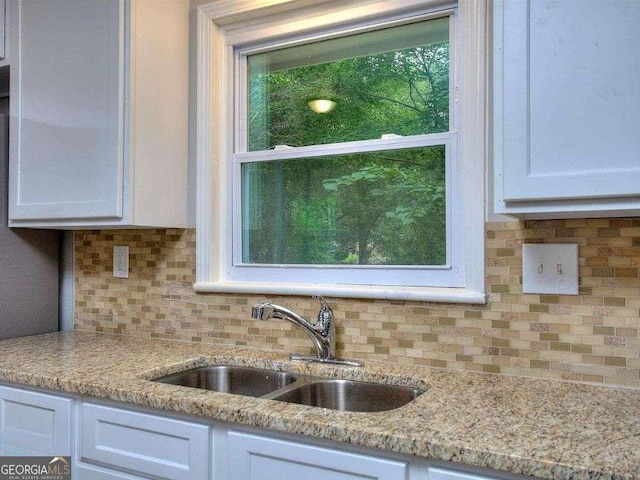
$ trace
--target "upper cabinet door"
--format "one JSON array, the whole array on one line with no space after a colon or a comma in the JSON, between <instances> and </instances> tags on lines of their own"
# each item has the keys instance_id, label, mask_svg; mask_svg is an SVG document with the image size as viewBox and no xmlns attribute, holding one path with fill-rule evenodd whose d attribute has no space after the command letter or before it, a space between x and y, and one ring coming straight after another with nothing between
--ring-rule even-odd
<instances>
[{"instance_id":1,"label":"upper cabinet door","mask_svg":"<svg viewBox=\"0 0 640 480\"><path fill-rule=\"evenodd\" d=\"M612 197L622 198L620 208L624 208L625 197L639 197L640 191L640 56L637 49L640 44L640 2L631 1L569 0L497 0L494 7L494 145L496 176L495 194L497 211L518 211L513 205L525 205L521 211L570 210L575 206L560 204L567 201L593 199L595 211L599 202L609 202L607 209L616 208L610 202ZM530 208L531 202L537 202L542 208ZM557 202L549 206L545 208L543 202Z\"/></svg>"},{"instance_id":2,"label":"upper cabinet door","mask_svg":"<svg viewBox=\"0 0 640 480\"><path fill-rule=\"evenodd\" d=\"M0 0L0 67L4 66L9 65L8 42L9 35L8 34L9 27L8 18L8 9L7 0Z\"/></svg>"},{"instance_id":3,"label":"upper cabinet door","mask_svg":"<svg viewBox=\"0 0 640 480\"><path fill-rule=\"evenodd\" d=\"M83 1L56 0L21 0L13 3L12 54L11 79L11 206L10 215L11 219L118 218L122 216L123 175L124 39L124 2L119 0Z\"/></svg>"}]
</instances>

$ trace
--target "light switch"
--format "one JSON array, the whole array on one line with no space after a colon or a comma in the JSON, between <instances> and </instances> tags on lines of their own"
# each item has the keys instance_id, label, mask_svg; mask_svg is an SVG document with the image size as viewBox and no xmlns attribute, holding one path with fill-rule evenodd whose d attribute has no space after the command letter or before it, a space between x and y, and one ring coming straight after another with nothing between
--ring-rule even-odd
<instances>
[{"instance_id":1,"label":"light switch","mask_svg":"<svg viewBox=\"0 0 640 480\"><path fill-rule=\"evenodd\" d=\"M523 244L523 293L550 294L578 294L578 245L574 243L563 243L561 244Z\"/></svg>"}]
</instances>

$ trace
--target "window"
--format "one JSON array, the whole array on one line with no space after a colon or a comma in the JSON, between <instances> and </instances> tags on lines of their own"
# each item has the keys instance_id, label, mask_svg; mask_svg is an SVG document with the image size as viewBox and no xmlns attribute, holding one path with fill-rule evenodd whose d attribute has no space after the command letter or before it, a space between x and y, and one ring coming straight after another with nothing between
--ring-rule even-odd
<instances>
[{"instance_id":1,"label":"window","mask_svg":"<svg viewBox=\"0 0 640 480\"><path fill-rule=\"evenodd\" d=\"M400 298L469 302L483 302L483 183L472 185L483 175L484 125L477 125L478 106L463 104L463 81L474 67L462 52L467 36L460 33L469 21L461 5L419 1L384 1L344 7L334 1L277 2L270 6L226 11L212 4L199 9L198 187L197 290L257 293L323 294L338 296ZM475 140L479 152L463 157Z\"/></svg>"}]
</instances>

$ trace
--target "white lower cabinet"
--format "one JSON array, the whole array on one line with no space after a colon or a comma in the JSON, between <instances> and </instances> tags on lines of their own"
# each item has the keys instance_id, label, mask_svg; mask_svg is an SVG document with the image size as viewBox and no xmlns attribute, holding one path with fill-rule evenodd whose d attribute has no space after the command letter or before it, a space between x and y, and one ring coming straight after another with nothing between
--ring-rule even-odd
<instances>
[{"instance_id":1,"label":"white lower cabinet","mask_svg":"<svg viewBox=\"0 0 640 480\"><path fill-rule=\"evenodd\" d=\"M73 399L58 395L36 392L30 390L0 386L0 455L11 456L29 456L33 455L70 456L72 452L72 408L74 403Z\"/></svg>"},{"instance_id":2,"label":"white lower cabinet","mask_svg":"<svg viewBox=\"0 0 640 480\"><path fill-rule=\"evenodd\" d=\"M377 480L403 480L408 478L408 462L352 453L348 451L318 447L297 442L285 441L257 435L234 432L228 434L228 471L229 479L240 480L270 480L293 479L318 480L356 480L360 479Z\"/></svg>"}]
</instances>

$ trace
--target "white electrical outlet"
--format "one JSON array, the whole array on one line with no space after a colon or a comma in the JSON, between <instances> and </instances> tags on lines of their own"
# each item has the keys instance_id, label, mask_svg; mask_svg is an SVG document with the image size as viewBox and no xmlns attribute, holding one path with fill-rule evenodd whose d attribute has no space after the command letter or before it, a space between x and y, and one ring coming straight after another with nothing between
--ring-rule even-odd
<instances>
[{"instance_id":1,"label":"white electrical outlet","mask_svg":"<svg viewBox=\"0 0 640 480\"><path fill-rule=\"evenodd\" d=\"M113 246L113 278L129 278L129 246Z\"/></svg>"},{"instance_id":2,"label":"white electrical outlet","mask_svg":"<svg viewBox=\"0 0 640 480\"><path fill-rule=\"evenodd\" d=\"M523 244L523 293L552 294L578 294L578 245L574 243L564 244Z\"/></svg>"}]
</instances>

